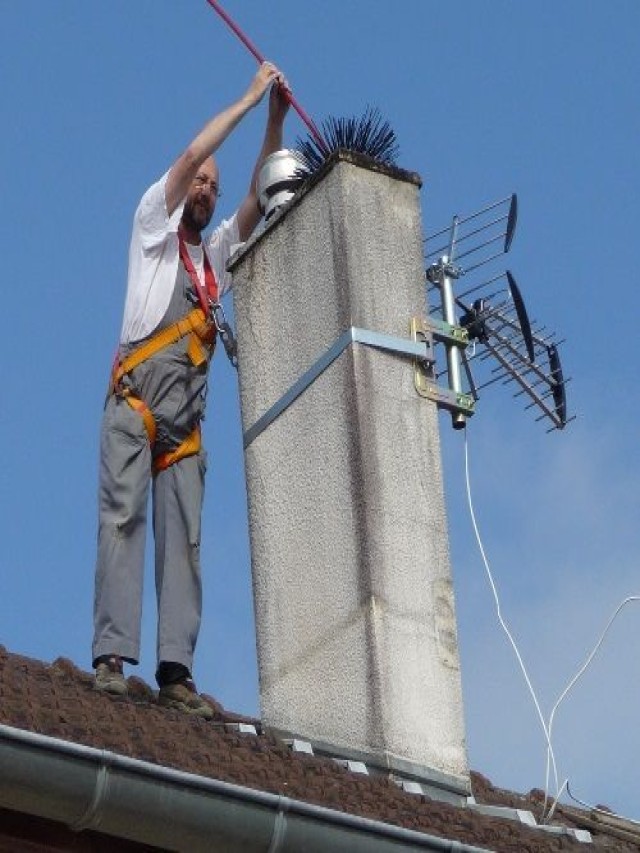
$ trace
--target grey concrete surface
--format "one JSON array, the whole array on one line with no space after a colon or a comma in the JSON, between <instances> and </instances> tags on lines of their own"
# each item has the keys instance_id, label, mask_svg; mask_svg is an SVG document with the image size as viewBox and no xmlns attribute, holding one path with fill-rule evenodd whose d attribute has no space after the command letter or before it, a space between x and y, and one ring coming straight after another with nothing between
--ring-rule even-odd
<instances>
[{"instance_id":1,"label":"grey concrete surface","mask_svg":"<svg viewBox=\"0 0 640 853\"><path fill-rule=\"evenodd\" d=\"M457 637L442 478L437 409L415 392L411 359L353 344L278 418L248 446L245 454L262 717L273 728L375 757L382 765L432 769L466 787L468 778ZM281 214L233 262L235 314L239 347L239 372L243 430L250 428L351 325L408 339L410 317L426 313L418 179L369 169L347 159L339 159L313 187Z\"/></svg>"}]
</instances>

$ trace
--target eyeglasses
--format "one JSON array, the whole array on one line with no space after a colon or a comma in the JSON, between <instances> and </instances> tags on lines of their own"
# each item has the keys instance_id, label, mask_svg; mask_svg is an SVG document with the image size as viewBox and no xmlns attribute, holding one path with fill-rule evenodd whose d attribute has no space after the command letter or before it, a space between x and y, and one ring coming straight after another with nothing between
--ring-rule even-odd
<instances>
[{"instance_id":1,"label":"eyeglasses","mask_svg":"<svg viewBox=\"0 0 640 853\"><path fill-rule=\"evenodd\" d=\"M214 197L221 198L222 193L218 185L214 180L202 175L196 175L193 182L195 187L199 190L204 189L209 189Z\"/></svg>"}]
</instances>

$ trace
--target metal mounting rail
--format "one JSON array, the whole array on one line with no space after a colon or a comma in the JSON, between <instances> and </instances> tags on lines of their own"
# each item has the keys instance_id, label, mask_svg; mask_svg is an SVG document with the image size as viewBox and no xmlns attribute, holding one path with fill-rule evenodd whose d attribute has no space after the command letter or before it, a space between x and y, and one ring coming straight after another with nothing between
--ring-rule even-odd
<instances>
[{"instance_id":1,"label":"metal mounting rail","mask_svg":"<svg viewBox=\"0 0 640 853\"><path fill-rule=\"evenodd\" d=\"M392 352L424 361L432 359L428 341L409 340L402 338L355 327L351 327L342 333L329 348L285 393L276 403L272 406L244 433L243 442L245 449L281 414L332 364L349 345L356 343Z\"/></svg>"}]
</instances>

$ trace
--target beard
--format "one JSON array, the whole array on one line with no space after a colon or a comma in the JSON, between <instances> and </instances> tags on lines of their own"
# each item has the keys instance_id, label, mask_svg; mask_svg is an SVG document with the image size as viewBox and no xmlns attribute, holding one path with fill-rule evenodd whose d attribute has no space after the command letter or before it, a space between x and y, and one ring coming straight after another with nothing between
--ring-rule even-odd
<instances>
[{"instance_id":1,"label":"beard","mask_svg":"<svg viewBox=\"0 0 640 853\"><path fill-rule=\"evenodd\" d=\"M183 208L182 219L186 227L190 230L200 232L208 225L211 220L213 213L213 206L210 206L205 202L200 201L196 199L187 199Z\"/></svg>"}]
</instances>

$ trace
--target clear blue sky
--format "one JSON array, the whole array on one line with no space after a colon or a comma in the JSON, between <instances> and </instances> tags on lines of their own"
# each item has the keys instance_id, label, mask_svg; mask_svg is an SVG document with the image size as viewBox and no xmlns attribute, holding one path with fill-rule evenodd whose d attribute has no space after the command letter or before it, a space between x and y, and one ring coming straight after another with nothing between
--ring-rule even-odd
<instances>
[{"instance_id":1,"label":"clear blue sky","mask_svg":"<svg viewBox=\"0 0 640 853\"><path fill-rule=\"evenodd\" d=\"M286 71L297 98L318 122L327 116L361 115L368 104L377 106L398 133L401 166L421 173L425 232L516 190L521 215L509 262L533 315L561 333L570 409L578 418L566 431L549 435L502 387L488 389L469 428L472 485L477 516L510 627L518 641L545 715L592 648L617 604L627 595L639 594L637 319L640 307L638 292L640 5L636 0L540 0L536 3L414 0L399 3L227 0L227 7L263 51ZM86 670L90 667L98 429L104 391L121 320L131 218L141 192L163 172L206 120L241 94L255 71L254 61L203 0L91 3L0 0L0 153L4 328L0 340L3 386L0 539L0 642L12 651L49 661L64 655ZM441 419L470 762L498 785L524 791L544 785L545 744L531 700L497 619L466 507L462 438ZM221 354L214 367L205 437L211 454L202 543L205 583L204 617L195 672L199 687L235 711L259 712L239 413L235 375ZM640 607L626 607L589 670L557 714L554 741L560 773L576 796L640 819ZM264 121L264 104L244 122L219 153L223 192L218 214L229 214L247 186ZM148 564L141 676L151 683L154 669L155 596ZM304 128L292 113L285 142L292 144Z\"/></svg>"}]
</instances>

